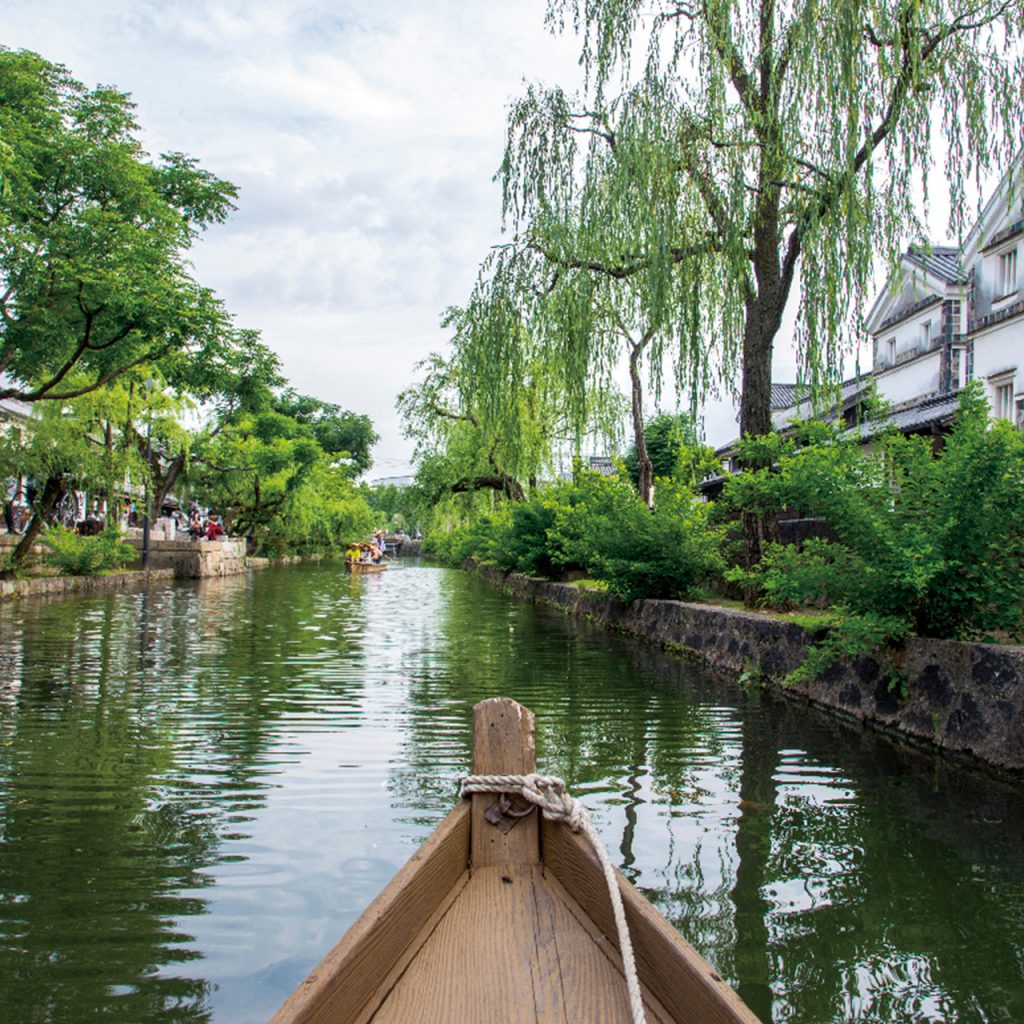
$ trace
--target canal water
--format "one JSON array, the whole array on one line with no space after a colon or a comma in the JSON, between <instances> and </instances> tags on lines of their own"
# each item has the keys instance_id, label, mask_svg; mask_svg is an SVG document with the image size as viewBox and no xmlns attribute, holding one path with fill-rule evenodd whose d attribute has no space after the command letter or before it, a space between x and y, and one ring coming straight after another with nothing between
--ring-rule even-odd
<instances>
[{"instance_id":1,"label":"canal water","mask_svg":"<svg viewBox=\"0 0 1024 1024\"><path fill-rule=\"evenodd\" d=\"M1024 1022L1024 801L1018 791L821 717L718 682L684 662L509 599L459 571L409 565L380 576L348 577L335 564L284 569L107 597L23 602L0 609L0 1022L74 1024L84 1021L242 1024L266 1020L450 808L469 759L471 707L485 696L511 695L536 711L541 769L563 776L589 807L616 863L767 1022Z\"/></svg>"}]
</instances>

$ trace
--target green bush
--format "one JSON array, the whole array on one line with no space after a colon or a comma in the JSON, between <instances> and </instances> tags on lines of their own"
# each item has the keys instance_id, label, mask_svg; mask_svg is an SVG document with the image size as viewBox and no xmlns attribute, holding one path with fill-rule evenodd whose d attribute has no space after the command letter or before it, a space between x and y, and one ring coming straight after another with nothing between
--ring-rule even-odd
<instances>
[{"instance_id":1,"label":"green bush","mask_svg":"<svg viewBox=\"0 0 1024 1024\"><path fill-rule=\"evenodd\" d=\"M964 391L955 422L941 452L934 456L928 440L890 433L875 440L868 451L856 439L835 432L804 449L780 448L773 466L745 473L728 483L722 502L735 511L793 508L805 515L824 517L835 533L836 541L813 540L799 548L768 544L762 561L750 573L736 568L726 574L731 581L757 585L766 603L826 606L842 611L831 645L850 649L856 636L861 650L907 633L957 639L985 638L999 632L1018 634L1024 617L1024 436L1007 422L990 422L987 404L977 385Z\"/></svg>"},{"instance_id":2,"label":"green bush","mask_svg":"<svg viewBox=\"0 0 1024 1024\"><path fill-rule=\"evenodd\" d=\"M699 501L689 489L671 480L658 480L656 508L652 513L626 480L583 472L571 496L573 501L558 505L549 538L557 559L583 567L593 579L606 583L610 591L627 601L643 598L684 598L725 569L721 552L722 530L709 524L709 506Z\"/></svg>"},{"instance_id":3,"label":"green bush","mask_svg":"<svg viewBox=\"0 0 1024 1024\"><path fill-rule=\"evenodd\" d=\"M448 564L459 565L470 557L482 561L490 561L491 535L495 522L501 516L485 515L467 524L459 525L448 531L431 531L425 539L424 552Z\"/></svg>"},{"instance_id":4,"label":"green bush","mask_svg":"<svg viewBox=\"0 0 1024 1024\"><path fill-rule=\"evenodd\" d=\"M122 567L135 558L135 549L123 540L117 528L108 528L97 536L87 537L78 536L75 532L59 526L53 526L41 538L42 542L49 550L44 556L45 562L58 569L61 574L66 576L95 575Z\"/></svg>"},{"instance_id":5,"label":"green bush","mask_svg":"<svg viewBox=\"0 0 1024 1024\"><path fill-rule=\"evenodd\" d=\"M489 546L489 560L502 570L549 577L556 573L548 533L555 523L557 501L548 496L535 495L528 500L510 505L505 516L495 521L492 528Z\"/></svg>"}]
</instances>

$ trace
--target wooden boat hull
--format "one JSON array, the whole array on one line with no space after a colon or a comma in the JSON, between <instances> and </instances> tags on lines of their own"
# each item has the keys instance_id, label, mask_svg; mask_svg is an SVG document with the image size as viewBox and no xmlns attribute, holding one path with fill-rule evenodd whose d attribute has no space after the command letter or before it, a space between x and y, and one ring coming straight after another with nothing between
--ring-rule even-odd
<instances>
[{"instance_id":1,"label":"wooden boat hull","mask_svg":"<svg viewBox=\"0 0 1024 1024\"><path fill-rule=\"evenodd\" d=\"M586 841L563 825L539 820L535 812L504 833L483 820L495 797L479 793L454 809L273 1018L272 1024L407 1024L412 1021L451 1024L498 1021L508 1024L597 1022L630 1024L630 1013L609 898L600 864ZM617 875L635 954L648 1024L757 1024L757 1019L735 993L624 877ZM475 773L520 773L532 770L532 717L529 713L529 748L524 764L507 764L507 749L480 752L480 709L493 742L496 704L520 708L511 701L485 701L475 709Z\"/></svg>"},{"instance_id":2,"label":"wooden boat hull","mask_svg":"<svg viewBox=\"0 0 1024 1024\"><path fill-rule=\"evenodd\" d=\"M387 570L387 564L383 563L363 562L347 560L346 564L349 572L356 574L367 574L380 573Z\"/></svg>"}]
</instances>

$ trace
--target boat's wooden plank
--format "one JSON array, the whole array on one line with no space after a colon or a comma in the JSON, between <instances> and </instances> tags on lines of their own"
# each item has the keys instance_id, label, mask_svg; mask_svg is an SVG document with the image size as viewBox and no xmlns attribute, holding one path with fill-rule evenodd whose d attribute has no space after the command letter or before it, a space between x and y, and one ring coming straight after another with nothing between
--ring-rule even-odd
<instances>
[{"instance_id":1,"label":"boat's wooden plank","mask_svg":"<svg viewBox=\"0 0 1024 1024\"><path fill-rule=\"evenodd\" d=\"M629 882L620 875L619 882L640 978L677 1024L759 1024L758 1020L737 995ZM597 859L584 840L563 825L544 821L542 827L542 852L545 865L598 927L614 942L615 926L604 877Z\"/></svg>"},{"instance_id":2,"label":"boat's wooden plank","mask_svg":"<svg viewBox=\"0 0 1024 1024\"><path fill-rule=\"evenodd\" d=\"M509 698L496 698L481 702L474 707L473 728L473 774L530 774L536 769L533 713ZM472 798L471 861L474 868L502 864L535 864L539 862L539 841L538 814L535 810L505 832L485 819L486 810L499 799L492 794L474 794Z\"/></svg>"},{"instance_id":3,"label":"boat's wooden plank","mask_svg":"<svg viewBox=\"0 0 1024 1024\"><path fill-rule=\"evenodd\" d=\"M605 955L620 977L620 982L624 992L628 991L623 971L622 959L616 947L570 895L553 874L541 866L545 873L545 881L548 888L554 896L562 902L570 913L591 938L595 948ZM675 1024L674 1020L647 986L641 982L641 989L647 1024Z\"/></svg>"},{"instance_id":4,"label":"boat's wooden plank","mask_svg":"<svg viewBox=\"0 0 1024 1024\"><path fill-rule=\"evenodd\" d=\"M461 801L386 887L272 1019L272 1024L351 1024L397 962L466 871L469 853L469 806Z\"/></svg>"},{"instance_id":5,"label":"boat's wooden plank","mask_svg":"<svg viewBox=\"0 0 1024 1024\"><path fill-rule=\"evenodd\" d=\"M390 969L380 984L353 1020L351 1024L370 1024L381 1005L401 978L412 960L417 954L455 901L470 877L467 869L455 884L402 955Z\"/></svg>"},{"instance_id":6,"label":"boat's wooden plank","mask_svg":"<svg viewBox=\"0 0 1024 1024\"><path fill-rule=\"evenodd\" d=\"M539 865L505 865L473 870L470 880L373 1017L373 1024L525 1024L574 1024L593 1021L605 1024L628 1024L630 1018L626 988L622 975L551 887Z\"/></svg>"}]
</instances>

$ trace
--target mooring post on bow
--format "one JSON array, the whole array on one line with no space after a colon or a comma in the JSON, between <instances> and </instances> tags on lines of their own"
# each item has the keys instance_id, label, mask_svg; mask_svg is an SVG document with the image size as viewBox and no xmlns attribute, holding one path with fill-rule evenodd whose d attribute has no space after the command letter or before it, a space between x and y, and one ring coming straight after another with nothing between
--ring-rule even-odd
<instances>
[{"instance_id":1,"label":"mooring post on bow","mask_svg":"<svg viewBox=\"0 0 1024 1024\"><path fill-rule=\"evenodd\" d=\"M539 864L539 815L535 812L523 814L531 806L518 796L511 798L489 793L477 793L472 796L471 847L471 862L474 867L509 864ZM510 699L497 698L481 702L474 707L473 773L477 775L528 775L536 770L535 719L532 712Z\"/></svg>"}]
</instances>

